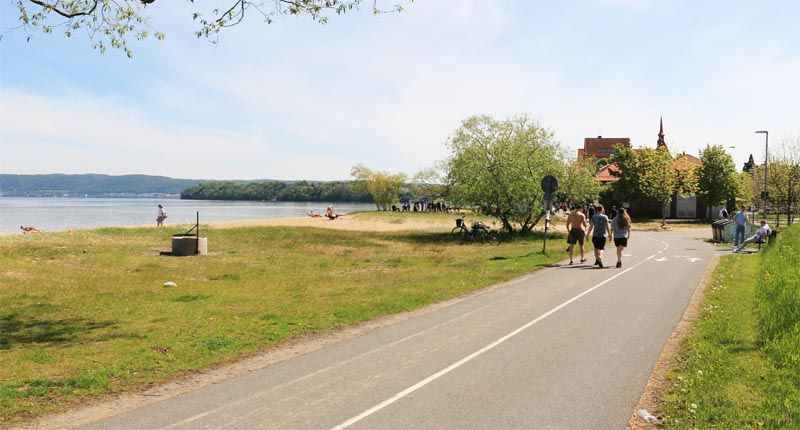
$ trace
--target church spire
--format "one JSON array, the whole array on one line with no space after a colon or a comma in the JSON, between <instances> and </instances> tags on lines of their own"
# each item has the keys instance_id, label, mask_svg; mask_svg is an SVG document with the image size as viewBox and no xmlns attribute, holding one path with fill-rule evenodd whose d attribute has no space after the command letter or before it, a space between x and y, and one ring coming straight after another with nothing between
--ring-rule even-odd
<instances>
[{"instance_id":1,"label":"church spire","mask_svg":"<svg viewBox=\"0 0 800 430\"><path fill-rule=\"evenodd\" d=\"M661 117L660 120L660 128L658 136L659 138L657 142L657 148L661 148L662 146L666 148L666 144L664 140L663 123L663 117Z\"/></svg>"}]
</instances>

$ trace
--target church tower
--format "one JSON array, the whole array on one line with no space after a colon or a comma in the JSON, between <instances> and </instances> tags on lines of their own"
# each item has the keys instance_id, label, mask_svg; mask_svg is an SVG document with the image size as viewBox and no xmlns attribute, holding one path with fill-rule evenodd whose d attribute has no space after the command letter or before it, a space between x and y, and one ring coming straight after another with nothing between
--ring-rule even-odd
<instances>
[{"instance_id":1,"label":"church tower","mask_svg":"<svg viewBox=\"0 0 800 430\"><path fill-rule=\"evenodd\" d=\"M660 120L660 130L658 136L659 137L657 143L657 149L662 147L666 148L666 144L664 139L663 124L663 117L661 117Z\"/></svg>"}]
</instances>

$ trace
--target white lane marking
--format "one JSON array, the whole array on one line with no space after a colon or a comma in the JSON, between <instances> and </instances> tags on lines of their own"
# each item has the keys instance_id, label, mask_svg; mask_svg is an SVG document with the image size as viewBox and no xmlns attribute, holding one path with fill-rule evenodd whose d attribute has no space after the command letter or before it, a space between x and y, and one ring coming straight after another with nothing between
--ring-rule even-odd
<instances>
[{"instance_id":1,"label":"white lane marking","mask_svg":"<svg viewBox=\"0 0 800 430\"><path fill-rule=\"evenodd\" d=\"M613 276L570 299L486 346L449 366L396 394L390 398L368 409L360 414L345 421L331 428L330 430L342 430L358 422L383 409L445 375L501 344L537 323L547 318L568 305L602 286L653 258L656 255L651 255L635 265Z\"/></svg>"},{"instance_id":2,"label":"white lane marking","mask_svg":"<svg viewBox=\"0 0 800 430\"><path fill-rule=\"evenodd\" d=\"M432 326L427 329L417 332L397 340L369 350L350 358L317 370L311 373L302 376L276 385L270 386L264 389L237 400L221 404L217 407L192 416L165 426L162 430L174 429L217 413L225 409L243 404L254 399L258 399L267 395L277 389L287 387L364 358L372 354L380 352L389 348L423 335L430 331L435 331L440 327L455 323L494 305L497 301L493 301L484 305ZM522 282L530 276L524 276L509 282L512 284ZM219 428L225 428L233 424L229 423Z\"/></svg>"}]
</instances>

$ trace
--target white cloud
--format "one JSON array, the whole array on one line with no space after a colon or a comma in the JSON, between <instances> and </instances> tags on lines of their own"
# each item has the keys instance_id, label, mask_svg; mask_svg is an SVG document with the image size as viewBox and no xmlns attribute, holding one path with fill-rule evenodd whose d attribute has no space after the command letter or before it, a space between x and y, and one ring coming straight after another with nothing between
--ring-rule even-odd
<instances>
[{"instance_id":1,"label":"white cloud","mask_svg":"<svg viewBox=\"0 0 800 430\"><path fill-rule=\"evenodd\" d=\"M737 161L764 146L751 132L758 127L796 135L793 104L800 92L800 60L790 26L773 23L746 24L751 20L786 19L770 10L738 0L736 8L722 7L728 3L658 2L651 0L595 0L543 3L473 0L414 1L404 12L373 17L367 11L333 17L327 26L294 17L282 17L270 26L255 20L224 32L216 46L194 37L188 2L155 2L153 26L168 33L166 42L135 43L135 59L121 61L118 53L94 54L88 46L58 44L59 49L87 49L78 59L64 54L44 56L47 41L40 39L36 50L3 42L4 77L0 85L0 138L4 145L26 145L24 151L5 151L0 169L17 173L85 172L166 174L175 177L206 178L347 179L351 165L361 162L373 169L412 174L446 156L445 140L467 116L485 114L500 118L527 112L540 119L573 152L590 136L631 137L635 145L654 145L660 116L664 116L668 143L694 154L707 143L737 145Z\"/></svg>"}]
</instances>

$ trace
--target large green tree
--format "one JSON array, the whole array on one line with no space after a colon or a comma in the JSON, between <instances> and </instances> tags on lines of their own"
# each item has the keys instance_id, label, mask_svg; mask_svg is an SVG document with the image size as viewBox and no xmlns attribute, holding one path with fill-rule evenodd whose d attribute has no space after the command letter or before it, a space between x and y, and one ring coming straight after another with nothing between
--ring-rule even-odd
<instances>
[{"instance_id":1,"label":"large green tree","mask_svg":"<svg viewBox=\"0 0 800 430\"><path fill-rule=\"evenodd\" d=\"M388 210L391 204L398 202L398 196L403 185L406 181L407 177L404 173L392 174L381 171L373 171L362 164L357 164L351 168L351 176L356 180L356 190L364 190L371 195L376 206L381 210Z\"/></svg>"},{"instance_id":2,"label":"large green tree","mask_svg":"<svg viewBox=\"0 0 800 430\"><path fill-rule=\"evenodd\" d=\"M449 187L443 175L444 170L444 166L440 166L426 168L421 170L414 175L413 179L415 195L420 198L425 200L434 201L448 198L449 194Z\"/></svg>"},{"instance_id":3,"label":"large green tree","mask_svg":"<svg viewBox=\"0 0 800 430\"><path fill-rule=\"evenodd\" d=\"M576 159L566 166L564 174L562 175L563 179L559 184L559 193L563 194L571 202L577 202L594 201L599 195L603 188L602 184L595 179L599 170L596 161L591 157L582 157Z\"/></svg>"},{"instance_id":4,"label":"large green tree","mask_svg":"<svg viewBox=\"0 0 800 430\"><path fill-rule=\"evenodd\" d=\"M727 200L736 197L740 192L740 182L738 179L738 173L732 157L724 150L722 146L707 146L701 151L700 158L703 164L699 169L698 190L697 195L706 203L708 212L707 217L712 218L711 207L717 205L722 204Z\"/></svg>"},{"instance_id":5,"label":"large green tree","mask_svg":"<svg viewBox=\"0 0 800 430\"><path fill-rule=\"evenodd\" d=\"M662 206L662 224L666 223L663 209L667 206L675 194L692 194L697 192L697 175L693 166L687 162L686 156L674 158L665 147L632 149L619 146L610 161L617 164L618 169L610 173L620 179L612 185L614 199L620 201L637 201L642 203L650 201L659 202Z\"/></svg>"},{"instance_id":6,"label":"large green tree","mask_svg":"<svg viewBox=\"0 0 800 430\"><path fill-rule=\"evenodd\" d=\"M769 197L769 204L778 209L778 224L781 212L786 212L789 223L793 222L794 212L800 202L800 139L778 141L777 147L770 154L770 162L768 167L769 181L768 185Z\"/></svg>"},{"instance_id":7,"label":"large green tree","mask_svg":"<svg viewBox=\"0 0 800 430\"><path fill-rule=\"evenodd\" d=\"M565 154L563 148L554 140L552 132L542 127L538 121L525 114L503 120L497 120L489 116L474 116L463 121L461 127L450 137L446 143L452 154L445 162L447 174L447 182L450 186L451 198L456 205L475 209L484 214L497 217L502 223L505 230L511 232L518 226L522 232L530 232L543 214L543 192L540 185L544 175L560 176L564 169Z\"/></svg>"},{"instance_id":8,"label":"large green tree","mask_svg":"<svg viewBox=\"0 0 800 430\"><path fill-rule=\"evenodd\" d=\"M127 43L128 38L144 39L152 35L161 40L166 35L151 28L150 13L158 13L159 7L167 1L143 0L15 0L19 11L20 27L30 35L40 31L46 34L61 30L68 38L78 31L85 31L95 48L104 51L109 47L123 49L130 57L132 53ZM196 37L216 37L220 31L238 24L250 17L260 18L267 23L272 23L278 15L304 16L321 23L326 23L331 15L340 15L360 8L365 0L271 0L263 1L241 0L217 0L212 6L205 5L209 13L204 12L203 6L188 7L187 15L197 23ZM381 10L378 0L372 0L370 8L373 14L402 10L402 4L395 4ZM210 3L191 0L183 0L192 3Z\"/></svg>"}]
</instances>

